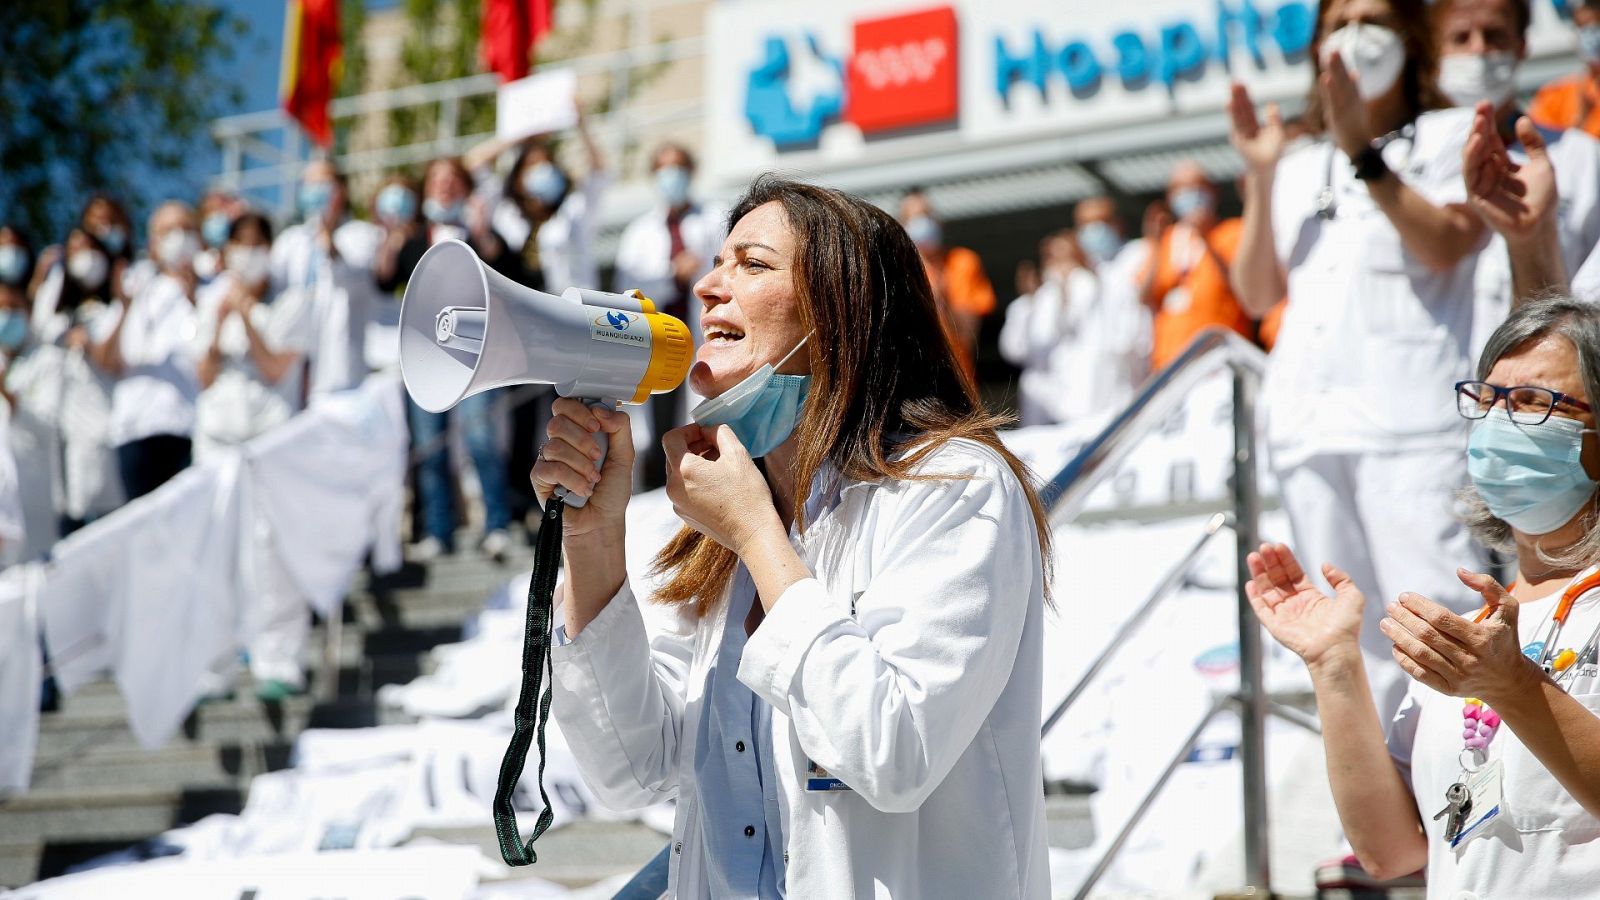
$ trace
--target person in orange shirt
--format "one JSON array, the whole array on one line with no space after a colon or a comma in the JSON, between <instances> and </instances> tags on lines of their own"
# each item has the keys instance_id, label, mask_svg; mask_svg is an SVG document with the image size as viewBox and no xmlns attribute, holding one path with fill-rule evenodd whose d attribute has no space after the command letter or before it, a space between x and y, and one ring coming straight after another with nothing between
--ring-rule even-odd
<instances>
[{"instance_id":1,"label":"person in orange shirt","mask_svg":"<svg viewBox=\"0 0 1600 900\"><path fill-rule=\"evenodd\" d=\"M1571 6L1572 20L1577 32L1577 52L1585 64L1583 70L1545 85L1536 94L1528 110L1529 115L1538 125L1553 129L1577 128L1600 138L1600 0L1578 0Z\"/></svg>"},{"instance_id":2,"label":"person in orange shirt","mask_svg":"<svg viewBox=\"0 0 1600 900\"><path fill-rule=\"evenodd\" d=\"M1254 337L1254 324L1236 300L1229 282L1229 267L1239 244L1242 219L1216 220L1216 189L1196 162L1184 161L1175 166L1169 179L1167 199L1176 221L1162 233L1142 273L1142 299L1154 312L1151 371L1160 370L1178 356L1196 334L1213 324L1229 328L1250 340Z\"/></svg>"},{"instance_id":3,"label":"person in orange shirt","mask_svg":"<svg viewBox=\"0 0 1600 900\"><path fill-rule=\"evenodd\" d=\"M945 318L945 324L962 367L969 377L976 381L975 357L977 338L982 319L996 309L996 296L978 255L968 248L945 246L940 222L924 194L915 188L902 198L899 218L920 253L936 299Z\"/></svg>"}]
</instances>

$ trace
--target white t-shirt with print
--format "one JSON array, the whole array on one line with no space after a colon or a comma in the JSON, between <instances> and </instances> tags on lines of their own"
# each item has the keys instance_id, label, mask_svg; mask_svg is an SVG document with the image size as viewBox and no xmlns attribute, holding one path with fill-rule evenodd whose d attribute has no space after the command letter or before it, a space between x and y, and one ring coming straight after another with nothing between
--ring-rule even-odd
<instances>
[{"instance_id":1,"label":"white t-shirt with print","mask_svg":"<svg viewBox=\"0 0 1600 900\"><path fill-rule=\"evenodd\" d=\"M125 367L112 386L110 444L116 446L159 435L190 437L195 424L195 404L199 391L195 359L191 351L196 328L195 310L180 282L164 273L153 276L128 305L118 347ZM90 325L91 335L96 342L108 338L125 310L120 301L110 307Z\"/></svg>"},{"instance_id":2,"label":"white t-shirt with print","mask_svg":"<svg viewBox=\"0 0 1600 900\"><path fill-rule=\"evenodd\" d=\"M1474 313L1474 253L1444 273L1429 269L1402 245L1398 232L1354 174L1347 157L1325 140L1291 151L1278 165L1271 204L1277 254L1287 273L1289 301L1270 362L1264 393L1268 439L1278 465L1292 465L1318 453L1360 453L1462 446L1466 431L1452 400L1453 383L1468 376ZM1413 133L1388 142L1383 155L1390 168L1431 204L1442 205L1466 201L1460 158L1471 123L1473 110L1451 109L1425 113L1416 120ZM1332 192L1334 216L1317 215L1324 188Z\"/></svg>"},{"instance_id":3,"label":"white t-shirt with print","mask_svg":"<svg viewBox=\"0 0 1600 900\"><path fill-rule=\"evenodd\" d=\"M1390 754L1413 789L1428 841L1428 900L1498 900L1502 898L1589 898L1600 894L1600 822L1583 808L1522 743L1508 725L1502 723L1488 749L1488 758L1504 766L1500 815L1454 849L1442 839L1445 821L1430 818L1445 805L1445 790L1460 777L1464 702L1414 682L1396 714L1387 738ZM1600 624L1600 591L1591 590L1576 601L1555 646L1580 651ZM1523 645L1540 638L1563 594L1559 591L1518 608L1519 641ZM1592 712L1600 715L1600 668L1590 659L1580 661L1574 677L1565 682L1569 693Z\"/></svg>"},{"instance_id":4,"label":"white t-shirt with print","mask_svg":"<svg viewBox=\"0 0 1600 900\"><path fill-rule=\"evenodd\" d=\"M196 435L209 443L240 444L287 420L300 408L304 365L294 364L276 384L264 380L250 352L250 340L239 317L230 315L217 336L218 312L236 279L226 271L197 293L197 324L193 351L197 360L207 354L215 336L222 355L222 367L211 385L202 391L197 404ZM310 292L291 287L255 305L251 312L251 322L268 347L275 351L305 354L314 346L318 331Z\"/></svg>"}]
</instances>

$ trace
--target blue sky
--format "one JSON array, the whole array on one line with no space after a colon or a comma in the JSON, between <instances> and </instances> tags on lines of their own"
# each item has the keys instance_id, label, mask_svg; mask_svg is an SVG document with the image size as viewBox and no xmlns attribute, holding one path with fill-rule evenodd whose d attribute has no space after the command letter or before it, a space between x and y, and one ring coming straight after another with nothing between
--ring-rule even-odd
<instances>
[{"instance_id":1,"label":"blue sky","mask_svg":"<svg viewBox=\"0 0 1600 900\"><path fill-rule=\"evenodd\" d=\"M218 71L219 78L237 85L241 93L239 102L223 109L223 115L272 109L277 106L282 48L285 4L282 0L212 0L246 23L249 30L236 46L234 58ZM210 179L221 171L221 151L207 132L196 135L189 161L182 171L152 181L146 200L158 200L168 196L196 201ZM394 6L399 0L367 0L367 9L386 9Z\"/></svg>"}]
</instances>

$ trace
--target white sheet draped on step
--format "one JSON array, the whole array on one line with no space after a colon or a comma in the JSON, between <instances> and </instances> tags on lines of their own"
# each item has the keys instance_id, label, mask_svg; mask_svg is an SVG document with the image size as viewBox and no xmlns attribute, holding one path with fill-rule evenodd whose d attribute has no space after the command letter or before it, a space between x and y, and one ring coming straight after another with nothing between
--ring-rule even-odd
<instances>
[{"instance_id":1,"label":"white sheet draped on step","mask_svg":"<svg viewBox=\"0 0 1600 900\"><path fill-rule=\"evenodd\" d=\"M269 576L296 589L287 600L331 615L370 550L376 570L394 569L399 563L399 519L403 501L407 438L398 377L375 376L357 390L320 400L309 410L233 453L220 454L182 473L160 489L87 526L55 545L40 592L40 614L59 687L67 694L109 670L126 700L132 733L144 747L158 747L174 734L200 693L202 676L217 659L248 642L268 611L258 609L262 589Z\"/></svg>"}]
</instances>

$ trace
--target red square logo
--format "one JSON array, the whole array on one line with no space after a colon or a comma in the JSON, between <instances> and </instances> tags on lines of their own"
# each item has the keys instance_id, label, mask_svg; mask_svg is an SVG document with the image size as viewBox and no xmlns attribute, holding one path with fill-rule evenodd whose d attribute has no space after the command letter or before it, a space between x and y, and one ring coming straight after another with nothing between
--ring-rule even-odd
<instances>
[{"instance_id":1,"label":"red square logo","mask_svg":"<svg viewBox=\"0 0 1600 900\"><path fill-rule=\"evenodd\" d=\"M943 123L955 118L958 110L958 30L955 10L948 6L855 23L853 52L848 77L848 105L844 118L866 133Z\"/></svg>"}]
</instances>

